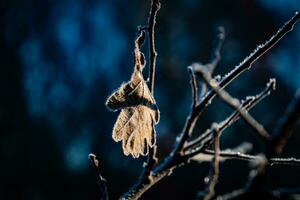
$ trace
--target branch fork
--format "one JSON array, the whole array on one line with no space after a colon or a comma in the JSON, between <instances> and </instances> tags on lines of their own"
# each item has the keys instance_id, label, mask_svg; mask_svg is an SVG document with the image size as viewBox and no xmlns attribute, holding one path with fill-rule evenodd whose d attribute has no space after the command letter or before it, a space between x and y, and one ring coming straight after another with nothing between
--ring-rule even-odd
<instances>
[{"instance_id":1,"label":"branch fork","mask_svg":"<svg viewBox=\"0 0 300 200\"><path fill-rule=\"evenodd\" d=\"M270 135L267 130L249 114L249 110L266 97L275 89L275 79L270 79L263 91L257 95L248 97L241 101L233 97L225 91L225 87L244 72L250 69L253 63L267 52L289 32L291 31L300 18L298 11L279 31L263 44L258 46L253 52L231 71L227 75L214 77L213 73L221 58L221 48L225 39L225 33L224 28L220 27L218 31L216 46L212 52L210 62L204 65L199 63L195 63L188 67L192 91L192 104L190 114L186 119L185 124L181 133L177 138L173 149L167 157L159 163L156 157L157 146L150 148L147 160L143 166L143 170L137 182L126 192L118 199L127 200L138 199L155 184L165 177L171 175L176 168L183 166L194 160L201 162L205 161L200 155L204 155L212 157L212 164L209 181L206 187L198 198L203 198L206 200L216 197L215 189L218 179L220 161L224 161L230 159L240 159L248 161L256 161L260 159L261 155L249 155L245 149L233 150L224 151L220 149L220 138L223 132L240 118L243 118L267 144L271 144L266 159L261 166L262 171L268 170L268 167L275 164L283 164L300 165L300 160L293 158L278 158L292 131L292 128L299 120L300 107L299 94L290 110L286 112L286 117L281 121L281 126L276 128L275 134ZM145 33L148 37L149 45L149 67L148 84L150 92L154 97L154 85L157 53L155 47L155 27L157 14L161 6L160 0L152 0L147 25L138 27L139 38L143 39L141 43L137 40L136 44L139 45L143 44ZM213 123L209 129L202 133L194 139L191 139L195 125L200 116L210 103L217 96L234 110L227 118L218 123ZM108 200L106 181L100 173L100 165L95 155L90 154L89 157L97 175L97 179L103 200ZM252 174L247 188L251 188L254 182L258 182L263 177L263 173L258 173L257 166L254 174ZM243 188L221 197L228 198L244 194L247 190ZM208 148L213 145L215 150Z\"/></svg>"}]
</instances>

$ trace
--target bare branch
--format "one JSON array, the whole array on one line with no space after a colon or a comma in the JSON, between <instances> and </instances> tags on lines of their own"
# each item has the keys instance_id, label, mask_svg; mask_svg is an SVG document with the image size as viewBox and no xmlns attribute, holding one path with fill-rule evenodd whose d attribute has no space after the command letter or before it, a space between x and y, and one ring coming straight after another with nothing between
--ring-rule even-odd
<instances>
[{"instance_id":1,"label":"bare branch","mask_svg":"<svg viewBox=\"0 0 300 200\"><path fill-rule=\"evenodd\" d=\"M149 44L150 54L149 61L150 59L149 74L149 87L150 91L154 97L154 85L155 77L156 61L157 53L155 47L155 33L156 17L159 10L161 6L160 1L161 0L152 0L151 7L148 20L148 26ZM147 177L145 176L150 176L151 171L154 166L157 162L156 154L157 150L157 146L156 144L152 147L154 148L149 148L149 150L147 162L145 166L144 167L144 171L141 179L145 179Z\"/></svg>"},{"instance_id":2,"label":"bare branch","mask_svg":"<svg viewBox=\"0 0 300 200\"><path fill-rule=\"evenodd\" d=\"M219 157L220 155L219 161L222 162L227 160L227 157L225 156L221 156L221 154L229 152L232 152L241 153L245 154L251 151L253 146L252 144L247 142L243 142L243 143L234 148L230 149L227 149L220 151ZM204 149L203 152L198 154L192 158L192 160L200 163L205 162L211 162L213 158L214 154L214 151L208 149ZM231 159L229 156L228 159Z\"/></svg>"},{"instance_id":3,"label":"bare branch","mask_svg":"<svg viewBox=\"0 0 300 200\"><path fill-rule=\"evenodd\" d=\"M257 49L252 53L243 61L230 72L225 76L223 78L219 85L220 88L224 88L226 86L238 76L242 73L247 69L250 69L253 63L270 49L279 41L283 38L283 36L292 30L294 26L300 18L300 14L297 12L289 21L285 23L283 27L264 44L263 45L259 45ZM215 97L216 93L214 90L210 90L202 99L200 103L192 112L188 117L185 124L184 128L179 138L180 138L173 153L179 152L182 150L183 146L190 135L192 131L197 120L202 113L206 107L212 100Z\"/></svg>"},{"instance_id":4,"label":"bare branch","mask_svg":"<svg viewBox=\"0 0 300 200\"><path fill-rule=\"evenodd\" d=\"M275 89L274 84L276 83L275 82L271 80L266 84L266 88L259 94L253 97L250 97L246 98L246 100L241 103L240 107L244 109L244 110L248 110L250 109L260 101L264 98L269 95L271 91ZM197 138L190 142L184 147L184 151L189 151L193 148L200 145L200 146L204 145L202 143L208 138L206 137L210 137L212 133L212 131L213 130L209 129L206 131ZM233 114L231 114L228 118L218 124L221 126L220 131L220 133L224 130L229 126L239 119L240 113L237 109Z\"/></svg>"},{"instance_id":5,"label":"bare branch","mask_svg":"<svg viewBox=\"0 0 300 200\"><path fill-rule=\"evenodd\" d=\"M265 179L266 171L268 171L271 165L275 164L279 164L298 165L299 163L299 159L291 158L284 159L278 158L272 158L272 156L279 156L281 153L289 137L291 136L294 125L299 121L299 115L300 103L299 99L300 93L298 89L292 102L286 111L284 117L281 121L280 126L274 129L274 134L275 136L271 142L266 144L269 144L266 156L267 157L267 161L255 169L251 170L249 174L249 179L244 188L237 190L241 192L237 195L247 195L251 191L255 190L259 185L263 184L263 180ZM231 194L235 193L235 191L224 195L231 197Z\"/></svg>"},{"instance_id":6,"label":"bare branch","mask_svg":"<svg viewBox=\"0 0 300 200\"><path fill-rule=\"evenodd\" d=\"M300 164L300 159L292 158L271 158L269 159L269 163L272 167L272 165L290 165L299 166Z\"/></svg>"},{"instance_id":7,"label":"bare branch","mask_svg":"<svg viewBox=\"0 0 300 200\"><path fill-rule=\"evenodd\" d=\"M96 174L96 176L98 184L101 194L101 200L109 200L108 192L106 183L106 179L101 175L100 166L100 164L98 160L95 155L91 153L89 156L88 156L95 170Z\"/></svg>"},{"instance_id":8,"label":"bare branch","mask_svg":"<svg viewBox=\"0 0 300 200\"><path fill-rule=\"evenodd\" d=\"M217 129L214 131L218 134L215 136L214 145L214 155L213 160L211 166L210 176L208 185L204 192L203 192L198 193L198 197L202 199L204 193L204 200L209 200L213 198L215 194L215 187L218 181L219 171L219 162L220 156L219 158L220 148L220 137Z\"/></svg>"},{"instance_id":9,"label":"bare branch","mask_svg":"<svg viewBox=\"0 0 300 200\"><path fill-rule=\"evenodd\" d=\"M176 154L180 154L183 147L185 143L189 138L192 133L193 130L196 122L199 116L199 113L197 112L197 108L199 104L198 89L197 81L195 77L195 75L190 67L188 67L188 70L191 76L192 84L193 100L193 104L191 114L187 117L185 125L181 134L178 138L176 146L174 149L173 153ZM212 57L211 61L205 65L201 65L201 66L209 71L210 75L212 75L215 69L221 58L220 53L221 48L225 38L225 32L223 27L219 27L218 31L217 40L217 44L213 52L211 57ZM201 85L201 92L200 96L201 98L205 95L207 87L204 81Z\"/></svg>"},{"instance_id":10,"label":"bare branch","mask_svg":"<svg viewBox=\"0 0 300 200\"><path fill-rule=\"evenodd\" d=\"M192 69L188 67L188 71L190 75L190 80L191 78L190 82L192 87L192 95L193 99L192 108L193 110L198 104L199 99L198 94L198 86L196 77Z\"/></svg>"},{"instance_id":11,"label":"bare branch","mask_svg":"<svg viewBox=\"0 0 300 200\"><path fill-rule=\"evenodd\" d=\"M182 150L184 146L184 145L192 133L193 130L196 122L199 117L199 116L196 111L197 106L193 108L190 115L187 117L185 125L181 134L177 137L176 141L178 141L175 145L174 149L173 150L172 154L181 154L183 153Z\"/></svg>"},{"instance_id":12,"label":"bare branch","mask_svg":"<svg viewBox=\"0 0 300 200\"><path fill-rule=\"evenodd\" d=\"M265 140L270 140L270 136L263 126L259 123L245 110L241 106L238 100L230 96L230 94L228 93L223 89L218 86L218 82L214 79L212 79L209 72L208 71L197 64L193 64L191 67L195 73L199 76L216 92L219 97L231 107L236 110L237 110L247 123L255 129L259 136ZM270 79L269 85L270 84L272 84L275 88L275 79Z\"/></svg>"},{"instance_id":13,"label":"bare branch","mask_svg":"<svg viewBox=\"0 0 300 200\"><path fill-rule=\"evenodd\" d=\"M235 111L227 118L223 121L218 123L219 124L213 123L210 129L208 129L196 139L190 142L184 147L185 155L186 157L191 158L200 153L210 144L212 143L214 139L214 135L216 134L215 129L214 127L218 127L219 134L222 134L223 131L239 119L240 115L239 111ZM251 104L255 104L255 99L246 99L246 101L242 103L242 105L241 106L249 109L251 108L250 106Z\"/></svg>"},{"instance_id":14,"label":"bare branch","mask_svg":"<svg viewBox=\"0 0 300 200\"><path fill-rule=\"evenodd\" d=\"M139 182L132 187L127 193L123 195L120 199L124 200L131 199L137 199L146 191L163 178L168 175L172 174L173 170L188 163L191 158L203 150L206 144L210 144L213 140L215 136L214 132L209 132L206 136L201 142L203 142L203 148L198 148L199 152L194 151L189 155L180 155L172 153L162 162L153 169L148 177L139 179ZM254 97L248 98L241 104L246 107L244 108L250 109L266 96L270 94L270 91L274 88L270 86L265 88L263 92ZM239 113L235 111L228 119L223 122L221 127L218 129L220 132L233 123L238 119Z\"/></svg>"},{"instance_id":15,"label":"bare branch","mask_svg":"<svg viewBox=\"0 0 300 200\"><path fill-rule=\"evenodd\" d=\"M155 47L155 38L154 40L155 33L156 17L159 10L161 6L160 1L161 0L152 0L151 10L150 10L148 22L149 39L150 55L150 59L149 57L150 62L149 73L149 87L152 94L154 93L154 85L155 75L156 61L157 53Z\"/></svg>"},{"instance_id":16,"label":"bare branch","mask_svg":"<svg viewBox=\"0 0 300 200\"><path fill-rule=\"evenodd\" d=\"M294 16L287 22L285 23L283 27L279 29L277 33L274 35L266 42L262 45L259 45L257 49L255 49L253 53L252 53L237 66L230 72L225 76L223 78L219 85L220 88L224 88L226 86L242 73L247 69L250 69L253 63L264 54L269 50L289 32L291 31L300 18L300 15L297 11ZM209 103L214 98L216 94L214 90L210 90L197 107L196 107L194 116L195 115L197 117L202 113L205 108Z\"/></svg>"},{"instance_id":17,"label":"bare branch","mask_svg":"<svg viewBox=\"0 0 300 200\"><path fill-rule=\"evenodd\" d=\"M220 151L219 155L220 155L221 158L219 158L223 161L230 159L235 159L242 160L251 161L259 159L260 156L255 155L251 155L240 152L234 151L230 151L226 150L224 151ZM273 165L288 165L299 166L300 164L300 159L292 158L270 158L268 163L272 166ZM215 153L215 152L211 150L205 149L203 152L204 155L212 155L212 157ZM200 160L199 160L200 162L202 161Z\"/></svg>"}]
</instances>

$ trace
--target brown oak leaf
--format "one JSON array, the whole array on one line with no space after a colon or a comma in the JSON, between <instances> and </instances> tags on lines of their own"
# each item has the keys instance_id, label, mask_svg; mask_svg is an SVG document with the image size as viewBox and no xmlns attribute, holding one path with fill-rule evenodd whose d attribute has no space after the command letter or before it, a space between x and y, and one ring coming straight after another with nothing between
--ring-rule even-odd
<instances>
[{"instance_id":1,"label":"brown oak leaf","mask_svg":"<svg viewBox=\"0 0 300 200\"><path fill-rule=\"evenodd\" d=\"M106 102L106 106L113 111L121 110L113 129L112 137L117 142L122 141L123 151L125 155L131 155L135 158L137 158L141 155L147 155L149 149L155 145L156 139L156 134L154 126L159 122L159 111L156 105L156 103L143 77L142 72L144 65L145 65L144 56L139 49L142 43L140 40L145 36L142 34L136 41L135 56L135 68L130 80L126 83L122 84L120 88L111 95Z\"/></svg>"}]
</instances>

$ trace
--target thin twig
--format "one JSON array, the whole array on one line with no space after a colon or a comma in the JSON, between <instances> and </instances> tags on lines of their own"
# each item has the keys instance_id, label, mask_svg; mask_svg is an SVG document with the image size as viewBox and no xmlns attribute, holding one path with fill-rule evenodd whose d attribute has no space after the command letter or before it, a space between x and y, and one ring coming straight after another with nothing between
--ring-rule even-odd
<instances>
[{"instance_id":1,"label":"thin twig","mask_svg":"<svg viewBox=\"0 0 300 200\"><path fill-rule=\"evenodd\" d=\"M161 6L160 1L161 0L152 0L151 7L148 20L148 30L150 55L149 58L150 62L149 71L149 85L150 91L154 97L155 72L156 66L156 61L157 53L155 47L155 30L156 20L157 14ZM142 179L145 179L146 175L148 178L150 174L152 169L157 162L156 154L157 150L157 146L156 144L151 148L149 148L149 151L146 165L144 167L145 170L142 174Z\"/></svg>"},{"instance_id":2,"label":"thin twig","mask_svg":"<svg viewBox=\"0 0 300 200\"><path fill-rule=\"evenodd\" d=\"M96 176L99 188L100 188L101 196L101 200L109 200L108 192L106 183L106 179L101 175L100 166L98 159L97 160L96 155L92 154L88 154L90 155L88 156L95 170L96 174Z\"/></svg>"},{"instance_id":3,"label":"thin twig","mask_svg":"<svg viewBox=\"0 0 300 200\"><path fill-rule=\"evenodd\" d=\"M250 69L253 63L264 54L269 50L278 42L289 32L291 31L300 18L300 15L297 11L294 16L287 22L285 23L283 27L278 30L276 34L271 37L268 41L263 44L258 46L258 48L245 59L237 66L230 72L225 76L223 78L219 85L220 88L224 88L226 86L242 73L247 69ZM216 94L214 90L210 90L197 107L196 106L194 117L195 115L195 121L197 118L211 101L215 96ZM194 120L191 120L190 124L192 124Z\"/></svg>"},{"instance_id":4,"label":"thin twig","mask_svg":"<svg viewBox=\"0 0 300 200\"><path fill-rule=\"evenodd\" d=\"M271 143L267 143L267 152L266 156L267 162L266 162L259 166L259 168L251 170L249 174L249 179L244 188L239 189L238 195L231 195L234 194L238 194L234 191L230 193L221 196L221 197L225 196L229 198L235 198L242 195L246 195L252 191L257 189L262 184L265 179L266 173L270 168L272 164L279 164L299 165L299 159L291 158L286 159L276 158L272 158L272 156L280 156L281 153L288 139L291 135L295 125L299 120L299 116L300 100L299 96L300 93L299 90L296 93L294 98L291 103L288 107L283 118L279 120L281 125L274 129L274 137Z\"/></svg>"},{"instance_id":5,"label":"thin twig","mask_svg":"<svg viewBox=\"0 0 300 200\"><path fill-rule=\"evenodd\" d=\"M215 187L218 181L219 173L219 162L220 156L219 158L220 148L220 137L217 129L216 131L214 131L218 134L215 136L214 145L214 155L211 168L210 176L208 185L205 191L205 193L204 200L210 200L215 194ZM203 192L199 193L202 194L202 193ZM202 195L199 196L202 197Z\"/></svg>"},{"instance_id":6,"label":"thin twig","mask_svg":"<svg viewBox=\"0 0 300 200\"><path fill-rule=\"evenodd\" d=\"M197 64L193 64L191 67L193 71L205 81L216 93L219 97L231 107L239 112L240 114L249 125L255 129L258 134L263 140L268 141L270 140L270 136L268 133L261 124L254 119L249 113L240 106L239 100L236 99L230 96L230 94L228 93L223 89L218 86L218 82L214 79L212 79L210 74L208 71ZM274 84L272 85L275 86L275 79L270 79L270 84Z\"/></svg>"},{"instance_id":7,"label":"thin twig","mask_svg":"<svg viewBox=\"0 0 300 200\"><path fill-rule=\"evenodd\" d=\"M252 150L253 146L252 144L247 142L244 142L234 148L227 149L220 151L220 157L219 161L222 162L227 160L227 157L226 156L224 157L221 156L222 153L231 152L236 152L244 154L246 154ZM213 158L214 154L214 151L207 148L208 149L204 149L202 153L200 153L192 158L192 160L200 163L205 162L211 162ZM230 156L228 159L231 159Z\"/></svg>"},{"instance_id":8,"label":"thin twig","mask_svg":"<svg viewBox=\"0 0 300 200\"><path fill-rule=\"evenodd\" d=\"M213 137L214 131L214 129L208 129L204 134L200 135L201 136L190 143L185 147L186 152L186 156L191 157L192 157L199 154L200 153L204 153L208 151L206 147L212 142L210 141L216 139ZM275 89L275 83L271 78L270 81L266 84L266 88L258 95L254 97L247 98L246 100L242 102L239 108L243 108L243 109L247 110L253 107L257 103L265 97L270 94L271 91ZM212 127L218 126L219 135L220 134L235 121L238 120L241 113L240 113L237 108L236 111L225 120L217 125L213 125ZM233 194L237 195L235 194L240 194L243 192L239 191L238 192Z\"/></svg>"},{"instance_id":9,"label":"thin twig","mask_svg":"<svg viewBox=\"0 0 300 200\"><path fill-rule=\"evenodd\" d=\"M260 158L262 156L258 155L251 155L239 152L233 151L220 151L219 156L220 156L222 161L224 160L233 159L243 160L250 161L256 160ZM268 162L271 166L274 165L290 165L299 166L300 164L300 159L292 158L270 158ZM212 157L215 153L214 151L207 149L206 148L203 152L203 154L212 155ZM200 162L202 161L200 160L199 160Z\"/></svg>"},{"instance_id":10,"label":"thin twig","mask_svg":"<svg viewBox=\"0 0 300 200\"><path fill-rule=\"evenodd\" d=\"M146 191L154 185L163 178L167 176L172 174L173 170L188 163L191 158L196 155L204 149L205 145L209 144L213 141L215 134L212 132L210 132L205 139L205 144L203 144L202 149L198 149L198 151L190 152L192 154L183 155L179 156L175 154L171 154L161 163L154 168L151 172L150 177L151 181L148 181L148 179L139 179L139 182L124 195L120 199L124 200L133 199L137 199ZM270 86L266 88L265 87L264 91L254 97L248 98L241 104L247 109L250 109L259 102L265 97L270 94L270 91L274 88ZM239 113L235 111L233 114L221 123L219 123L223 125L219 129L220 132L235 122L239 117Z\"/></svg>"},{"instance_id":11,"label":"thin twig","mask_svg":"<svg viewBox=\"0 0 300 200\"><path fill-rule=\"evenodd\" d=\"M158 12L161 6L160 1L161 0L152 0L151 10L150 10L148 22L149 32L149 42L150 52L150 56L149 61L150 59L149 76L149 87L152 94L154 93L154 87L155 75L156 61L157 53L155 47L155 29L157 12Z\"/></svg>"},{"instance_id":12,"label":"thin twig","mask_svg":"<svg viewBox=\"0 0 300 200\"><path fill-rule=\"evenodd\" d=\"M196 110L199 105L198 89L197 82L195 75L189 66L188 69L189 73L190 71L192 84L193 94L193 103L192 107L191 114L187 117L185 125L181 134L178 138L177 143L173 151L173 154L183 154L182 150L184 145L191 135L195 125L200 113ZM204 65L200 65L204 68L208 70L211 75L212 75L215 69L221 58L220 51L223 43L225 39L225 32L223 27L219 27L217 37L217 44L214 50L212 51L211 60L210 62ZM202 82L201 87L201 92L200 97L202 98L206 93L207 86L206 86L205 82Z\"/></svg>"},{"instance_id":13,"label":"thin twig","mask_svg":"<svg viewBox=\"0 0 300 200\"><path fill-rule=\"evenodd\" d=\"M300 159L298 159L291 157L293 158L270 158L268 162L271 166L274 165L296 165L294 166L298 165L296 166L300 165Z\"/></svg>"},{"instance_id":14,"label":"thin twig","mask_svg":"<svg viewBox=\"0 0 300 200\"><path fill-rule=\"evenodd\" d=\"M207 130L197 138L186 145L185 149L184 147L185 152L185 156L191 158L200 153L210 144L214 141L214 135L216 134L215 129L214 127L218 127L219 134L222 134L225 129L227 128L239 119L240 115L239 111L235 111L227 118L223 121L218 123L213 123L210 129ZM255 99L248 99L248 101L245 101L241 106L247 109L251 108L250 105L255 104Z\"/></svg>"},{"instance_id":15,"label":"thin twig","mask_svg":"<svg viewBox=\"0 0 300 200\"><path fill-rule=\"evenodd\" d=\"M244 109L247 110L251 109L254 106L264 98L269 95L271 91L275 89L274 84L275 86L275 82L271 80L266 84L266 87L262 92L257 95L253 97L247 97L245 101L242 102L240 106ZM189 151L193 148L197 146L202 142L204 138L211 134L211 130L207 130L206 132L202 134L197 138L190 142L184 147L184 151ZM237 109L236 111L225 120L223 122L219 123L221 126L221 130L225 129L237 120L239 119L239 114L240 114Z\"/></svg>"},{"instance_id":16,"label":"thin twig","mask_svg":"<svg viewBox=\"0 0 300 200\"><path fill-rule=\"evenodd\" d=\"M199 99L198 94L198 86L196 77L192 69L190 68L188 68L188 71L190 75L190 83L192 87L192 97L193 101L192 105L192 109L194 109L198 104Z\"/></svg>"}]
</instances>

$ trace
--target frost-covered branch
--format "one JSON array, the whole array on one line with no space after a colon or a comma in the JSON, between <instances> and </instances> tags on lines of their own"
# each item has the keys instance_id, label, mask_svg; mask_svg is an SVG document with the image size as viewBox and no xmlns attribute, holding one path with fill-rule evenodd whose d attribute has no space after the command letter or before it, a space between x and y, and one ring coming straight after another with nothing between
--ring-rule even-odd
<instances>
[{"instance_id":1,"label":"frost-covered branch","mask_svg":"<svg viewBox=\"0 0 300 200\"><path fill-rule=\"evenodd\" d=\"M160 1L161 0L152 0L151 7L148 20L148 30L149 44L150 54L149 61L150 59L149 74L148 78L149 80L149 85L150 91L154 97L155 74L156 70L156 63L157 53L155 47L155 30L156 20L157 14L161 6ZM153 147L149 149L148 158L146 166L144 167L144 171L142 175L141 179L144 179L150 175L152 169L157 162L156 154L157 150L157 146L156 143Z\"/></svg>"},{"instance_id":2,"label":"frost-covered branch","mask_svg":"<svg viewBox=\"0 0 300 200\"><path fill-rule=\"evenodd\" d=\"M257 60L269 50L277 43L289 32L293 29L294 25L299 21L300 16L299 12L296 12L294 16L287 22L285 23L283 27L278 30L276 34L272 36L269 40L263 44L258 46L254 51L230 72L222 78L222 79L219 84L219 88L224 88L226 86L231 82L237 77L242 74L245 70L250 69L253 63ZM215 90L210 90L201 101L199 105L196 107L194 116L195 114L196 118L198 116L202 113L208 104L209 104L216 94Z\"/></svg>"},{"instance_id":3,"label":"frost-covered branch","mask_svg":"<svg viewBox=\"0 0 300 200\"><path fill-rule=\"evenodd\" d=\"M197 196L199 200L200 199L209 200L213 198L215 194L215 187L218 181L219 173L219 166L220 154L219 156L220 150L220 137L217 129L215 130L216 134L214 142L214 153L212 162L211 167L208 185L207 185L206 189L202 192L199 192ZM203 197L204 195L204 199Z\"/></svg>"},{"instance_id":4,"label":"frost-covered branch","mask_svg":"<svg viewBox=\"0 0 300 200\"><path fill-rule=\"evenodd\" d=\"M226 151L221 151L219 152L220 160L222 161L234 159L250 161L252 161L260 159L260 155L254 155L246 154L238 151L228 150L224 150ZM274 165L289 165L300 166L300 159L297 159L292 157L290 158L270 158L268 162L271 166ZM208 161L211 160L211 159L215 153L215 152L211 150L205 149L202 154L204 155L202 156L206 156L210 155L210 158L206 157L204 161ZM192 159L199 162L202 162L200 155L198 159Z\"/></svg>"},{"instance_id":5,"label":"frost-covered branch","mask_svg":"<svg viewBox=\"0 0 300 200\"><path fill-rule=\"evenodd\" d=\"M188 67L188 71L190 75L190 80L191 78L190 82L192 89L192 98L193 100L192 105L192 109L193 109L197 106L199 101L198 92L198 85L196 76L194 72L194 71L189 68Z\"/></svg>"},{"instance_id":6,"label":"frost-covered branch","mask_svg":"<svg viewBox=\"0 0 300 200\"><path fill-rule=\"evenodd\" d=\"M257 104L257 103L270 94L271 91L275 89L274 84L276 83L271 79L267 84L265 89L259 94L255 96L248 97L241 103L240 107L246 110L250 109ZM205 132L195 139L191 141L185 145L184 150L185 152L192 151L196 151L191 155L195 155L201 151L202 151L203 145L207 139L208 138L212 136L213 130L212 128L205 131ZM219 123L218 123L220 134L228 127L238 120L240 116L240 113L237 109L236 111L223 121Z\"/></svg>"},{"instance_id":7,"label":"frost-covered branch","mask_svg":"<svg viewBox=\"0 0 300 200\"><path fill-rule=\"evenodd\" d=\"M173 154L182 154L182 150L184 145L191 135L193 131L196 122L198 118L200 113L198 113L197 108L199 106L198 87L197 82L194 71L189 67L188 66L188 70L191 76L192 91L193 97L193 102L192 107L191 114L187 117L185 125L182 132L179 137L178 136L177 142L173 151ZM215 69L221 58L220 53L221 48L225 38L225 32L223 27L219 27L217 37L217 44L215 48L212 52L211 59L211 61L205 65L201 64L201 67L205 68L208 72L211 76L212 75ZM202 98L206 93L207 87L205 82L202 82L201 87L201 91L200 98Z\"/></svg>"},{"instance_id":8,"label":"frost-covered branch","mask_svg":"<svg viewBox=\"0 0 300 200\"><path fill-rule=\"evenodd\" d=\"M255 120L248 112L241 107L239 100L234 98L228 93L223 89L222 89L218 86L218 82L214 79L213 79L208 71L200 65L196 63L189 67L212 88L221 99L234 109L237 110L247 123L254 128L260 137L265 140L270 140L270 136L269 134L260 123ZM272 84L275 88L275 79L270 79L269 85L270 84Z\"/></svg>"},{"instance_id":9,"label":"frost-covered branch","mask_svg":"<svg viewBox=\"0 0 300 200\"><path fill-rule=\"evenodd\" d=\"M148 20L148 24L149 42L150 56L149 61L150 59L149 76L149 87L152 94L154 91L155 72L156 68L156 63L157 53L155 47L155 30L156 20L157 14L161 6L160 1L161 0L151 0L152 3L150 11Z\"/></svg>"},{"instance_id":10,"label":"frost-covered branch","mask_svg":"<svg viewBox=\"0 0 300 200\"><path fill-rule=\"evenodd\" d=\"M278 127L274 129L274 136L271 142L266 144L267 146L266 161L261 163L249 173L249 180L243 188L239 189L227 194L220 196L220 198L229 199L239 198L243 198L252 193L250 192L256 191L262 188L260 187L265 179L266 173L270 168L271 164L278 164L299 165L300 160L295 158L289 158L285 159L281 158L272 158L272 156L280 156L281 153L288 139L291 135L292 131L299 120L300 114L299 115L300 103L300 94L299 89L296 93L294 98L286 110L283 119L279 119L279 129ZM266 191L258 191L263 192L270 194Z\"/></svg>"}]
</instances>

